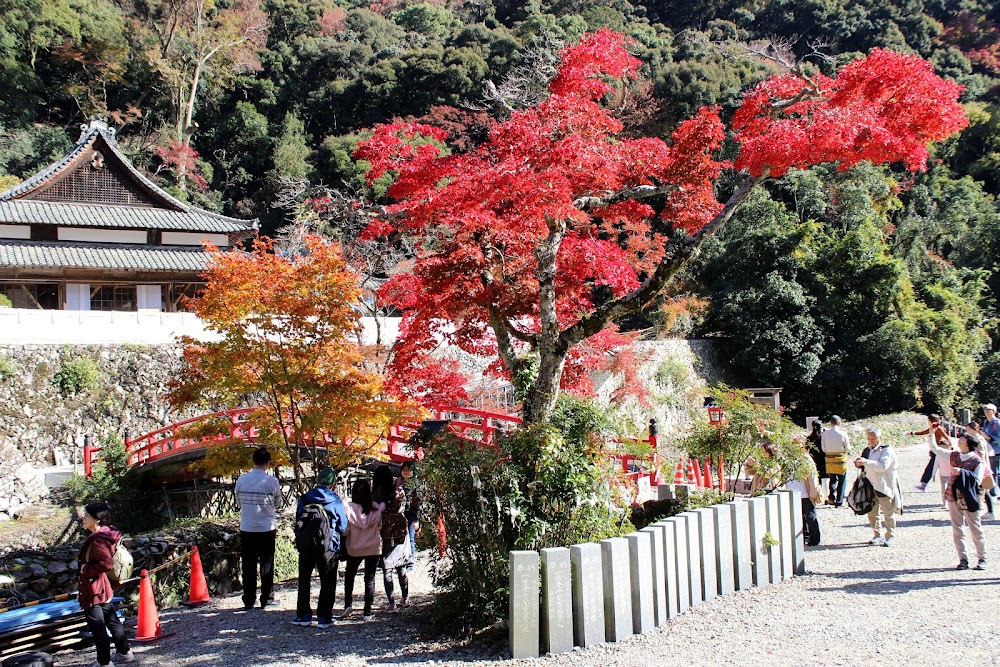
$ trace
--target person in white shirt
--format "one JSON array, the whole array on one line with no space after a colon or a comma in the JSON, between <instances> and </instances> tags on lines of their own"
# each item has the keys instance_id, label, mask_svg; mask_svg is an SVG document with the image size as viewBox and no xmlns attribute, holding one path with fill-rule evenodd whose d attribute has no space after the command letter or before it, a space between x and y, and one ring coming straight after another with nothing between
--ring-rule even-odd
<instances>
[{"instance_id":1,"label":"person in white shirt","mask_svg":"<svg viewBox=\"0 0 1000 667\"><path fill-rule=\"evenodd\" d=\"M259 563L260 575L260 605L262 609L273 601L272 597L274 574L273 570L276 536L275 512L282 500L279 480L267 472L271 457L266 448L260 448L253 453L254 469L240 475L235 486L235 495L240 508L241 555L244 609L251 610L257 600L257 571Z\"/></svg>"},{"instance_id":2,"label":"person in white shirt","mask_svg":"<svg viewBox=\"0 0 1000 667\"><path fill-rule=\"evenodd\" d=\"M834 414L831 418L832 427L824 431L821 436L821 447L825 455L826 471L829 479L830 491L828 503L840 507L844 504L848 455L852 452L849 436L841 426L841 418Z\"/></svg>"},{"instance_id":3,"label":"person in white shirt","mask_svg":"<svg viewBox=\"0 0 1000 667\"><path fill-rule=\"evenodd\" d=\"M902 499L898 484L897 471L897 459L893 449L881 441L881 431L877 428L868 428L866 434L869 445L861 456L854 460L856 468L863 469L876 494L876 502L868 516L874 535L869 544L890 547L894 544L894 532L896 525L895 514L902 512ZM884 518L885 528L885 536L881 537L879 515L880 511Z\"/></svg>"}]
</instances>

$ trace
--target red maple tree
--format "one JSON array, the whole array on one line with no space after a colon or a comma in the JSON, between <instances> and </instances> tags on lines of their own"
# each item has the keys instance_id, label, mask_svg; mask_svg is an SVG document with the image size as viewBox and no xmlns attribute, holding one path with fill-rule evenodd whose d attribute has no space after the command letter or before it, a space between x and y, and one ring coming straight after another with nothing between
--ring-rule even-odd
<instances>
[{"instance_id":1,"label":"red maple tree","mask_svg":"<svg viewBox=\"0 0 1000 667\"><path fill-rule=\"evenodd\" d=\"M878 49L843 68L836 78L793 72L770 78L748 92L728 129L715 107L705 107L675 129L670 140L624 137L622 124L603 103L624 80L636 79L640 62L627 52L626 37L603 29L566 50L546 100L491 126L488 141L468 151L445 154L440 147L447 137L442 129L415 123L382 124L359 146L355 157L371 161L370 181L390 172L396 178L388 193L395 201L372 226L371 234L406 233L417 238L419 251L411 271L394 276L382 287L383 297L407 314L390 369L403 387L417 379L424 399L434 396L433 383L445 377L452 392L455 378L429 354L445 341L473 354L497 356L489 371L519 380L526 388L522 414L527 422L544 420L552 411L559 389L587 393L589 368L608 364L612 354L627 347L630 339L617 333L614 322L649 305L704 240L724 226L755 185L795 168L833 161L845 169L858 162L901 163L908 169L924 169L928 144L962 129L967 122L957 99L962 87L937 77L928 63L918 58ZM716 181L727 168L742 173L742 182L723 204L715 196ZM733 165L716 157L729 131L741 147Z\"/></svg>"}]
</instances>

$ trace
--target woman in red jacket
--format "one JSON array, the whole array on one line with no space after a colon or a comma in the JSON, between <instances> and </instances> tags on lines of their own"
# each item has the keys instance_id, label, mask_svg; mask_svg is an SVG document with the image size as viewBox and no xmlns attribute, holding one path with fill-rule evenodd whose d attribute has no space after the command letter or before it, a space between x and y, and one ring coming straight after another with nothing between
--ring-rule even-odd
<instances>
[{"instance_id":1,"label":"woman in red jacket","mask_svg":"<svg viewBox=\"0 0 1000 667\"><path fill-rule=\"evenodd\" d=\"M79 569L79 604L85 612L87 623L97 650L97 661L90 667L101 667L112 664L110 647L112 638L117 652L114 658L114 663L128 663L136 660L127 643L125 630L112 603L113 591L107 573L113 569L113 556L122 534L110 524L111 513L109 505L103 501L86 505L82 521L84 529L90 534L83 543L78 557Z\"/></svg>"}]
</instances>

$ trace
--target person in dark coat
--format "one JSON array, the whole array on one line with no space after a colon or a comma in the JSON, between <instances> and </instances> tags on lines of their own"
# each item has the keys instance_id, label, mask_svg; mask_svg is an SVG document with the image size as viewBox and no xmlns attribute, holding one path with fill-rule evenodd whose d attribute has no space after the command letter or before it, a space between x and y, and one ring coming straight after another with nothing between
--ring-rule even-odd
<instances>
[{"instance_id":1,"label":"person in dark coat","mask_svg":"<svg viewBox=\"0 0 1000 667\"><path fill-rule=\"evenodd\" d=\"M79 568L79 603L85 614L88 627L92 635L97 654L97 661L90 667L101 667L113 663L110 648L113 640L117 652L113 659L115 663L128 663L136 660L129 647L125 630L112 603L113 591L108 574L113 568L113 557L122 534L110 524L111 514L110 506L103 501L85 505L82 521L83 527L89 534L81 547L78 558Z\"/></svg>"},{"instance_id":2,"label":"person in dark coat","mask_svg":"<svg viewBox=\"0 0 1000 667\"><path fill-rule=\"evenodd\" d=\"M821 437L824 429L820 420L814 420L812 423L812 429L807 437L808 447L808 452L815 464L819 480L827 479L825 455L821 446Z\"/></svg>"}]
</instances>

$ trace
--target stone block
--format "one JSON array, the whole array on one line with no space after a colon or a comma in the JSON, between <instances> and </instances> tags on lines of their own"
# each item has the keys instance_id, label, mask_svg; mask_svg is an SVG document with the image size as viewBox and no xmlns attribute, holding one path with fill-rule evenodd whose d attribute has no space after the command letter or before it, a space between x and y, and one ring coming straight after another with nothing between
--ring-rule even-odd
<instances>
[{"instance_id":1,"label":"stone block","mask_svg":"<svg viewBox=\"0 0 1000 667\"><path fill-rule=\"evenodd\" d=\"M571 651L573 647L572 581L570 552L569 548L548 548L540 550L542 592L541 627L541 651L553 654Z\"/></svg>"},{"instance_id":2,"label":"stone block","mask_svg":"<svg viewBox=\"0 0 1000 667\"><path fill-rule=\"evenodd\" d=\"M718 595L726 595L735 591L734 555L732 533L732 513L729 505L716 505L711 508L713 514L715 534L714 533L717 582Z\"/></svg>"},{"instance_id":3,"label":"stone block","mask_svg":"<svg viewBox=\"0 0 1000 667\"><path fill-rule=\"evenodd\" d=\"M698 529L699 551L702 573L701 581L702 585L702 599L708 601L718 596L717 569L718 571L716 551L714 512L711 508L700 508L694 512L698 519Z\"/></svg>"},{"instance_id":4,"label":"stone block","mask_svg":"<svg viewBox=\"0 0 1000 667\"><path fill-rule=\"evenodd\" d=\"M601 541L600 546L602 557L602 575L604 595L604 629L606 641L617 642L633 634L632 592L631 569L628 540L624 538L610 538Z\"/></svg>"},{"instance_id":5,"label":"stone block","mask_svg":"<svg viewBox=\"0 0 1000 667\"><path fill-rule=\"evenodd\" d=\"M626 535L629 545L631 580L633 633L640 634L647 632L655 627L655 604L652 562L652 534L644 532L634 532Z\"/></svg>"},{"instance_id":6,"label":"stone block","mask_svg":"<svg viewBox=\"0 0 1000 667\"><path fill-rule=\"evenodd\" d=\"M792 548L793 552L793 571L795 575L805 575L805 553L804 530L804 520L802 510L802 494L797 490L787 492L792 495L792 520L793 542Z\"/></svg>"},{"instance_id":7,"label":"stone block","mask_svg":"<svg viewBox=\"0 0 1000 667\"><path fill-rule=\"evenodd\" d=\"M663 545L664 579L665 585L664 589L666 600L666 614L668 619L676 617L678 612L677 587L678 589L676 550L676 528L674 522L662 521L655 525L662 527Z\"/></svg>"},{"instance_id":8,"label":"stone block","mask_svg":"<svg viewBox=\"0 0 1000 667\"><path fill-rule=\"evenodd\" d=\"M686 519L676 516L665 521L673 526L674 540L675 568L677 576L677 583L674 597L676 601L678 613L682 613L690 609L689 574L689 566L687 560L688 549L687 542Z\"/></svg>"},{"instance_id":9,"label":"stone block","mask_svg":"<svg viewBox=\"0 0 1000 667\"><path fill-rule=\"evenodd\" d=\"M509 621L508 625L511 654L514 659L539 657L539 610L540 580L539 576L540 562L538 551L511 551L510 556L509 579Z\"/></svg>"},{"instance_id":10,"label":"stone block","mask_svg":"<svg viewBox=\"0 0 1000 667\"><path fill-rule=\"evenodd\" d=\"M753 560L751 551L750 530L750 514L748 505L744 500L727 503L731 511L732 541L733 550L735 585L737 590L745 590L753 586Z\"/></svg>"},{"instance_id":11,"label":"stone block","mask_svg":"<svg viewBox=\"0 0 1000 667\"><path fill-rule=\"evenodd\" d=\"M674 500L676 497L675 487L671 484L662 484L657 486L657 500Z\"/></svg>"},{"instance_id":12,"label":"stone block","mask_svg":"<svg viewBox=\"0 0 1000 667\"><path fill-rule=\"evenodd\" d=\"M748 508L750 533L749 550L752 560L753 586L764 586L770 583L769 568L770 568L769 551L765 545L765 537L768 531L767 524L767 505L764 497L754 497L746 501Z\"/></svg>"},{"instance_id":13,"label":"stone block","mask_svg":"<svg viewBox=\"0 0 1000 667\"><path fill-rule=\"evenodd\" d=\"M777 495L779 510L779 532L777 536L780 542L777 548L780 553L780 575L782 580L790 579L794 572L794 551L793 547L794 541L793 521L792 516L794 512L792 504L792 497L789 491L779 491L771 495Z\"/></svg>"},{"instance_id":14,"label":"stone block","mask_svg":"<svg viewBox=\"0 0 1000 667\"><path fill-rule=\"evenodd\" d=\"M586 647L605 641L604 596L602 573L602 560L601 545L589 543L570 546L573 587L574 644L578 646Z\"/></svg>"},{"instance_id":15,"label":"stone block","mask_svg":"<svg viewBox=\"0 0 1000 667\"><path fill-rule=\"evenodd\" d=\"M780 524L780 510L778 496L772 492L764 496L766 505L767 523L768 527L767 531L772 539L780 540L781 535ZM769 581L773 584L779 583L781 579L781 557L780 544L767 547L767 552L769 568Z\"/></svg>"},{"instance_id":16,"label":"stone block","mask_svg":"<svg viewBox=\"0 0 1000 667\"><path fill-rule=\"evenodd\" d=\"M668 617L667 607L664 532L664 527L659 524L654 524L645 528L641 532L648 532L651 536L651 548L654 607L655 625L660 626L665 624Z\"/></svg>"},{"instance_id":17,"label":"stone block","mask_svg":"<svg viewBox=\"0 0 1000 667\"><path fill-rule=\"evenodd\" d=\"M684 521L684 529L686 534L687 550L687 574L690 603L692 607L698 606L704 602L702 581L701 546L699 535L698 515L694 512L686 512L679 515Z\"/></svg>"}]
</instances>

